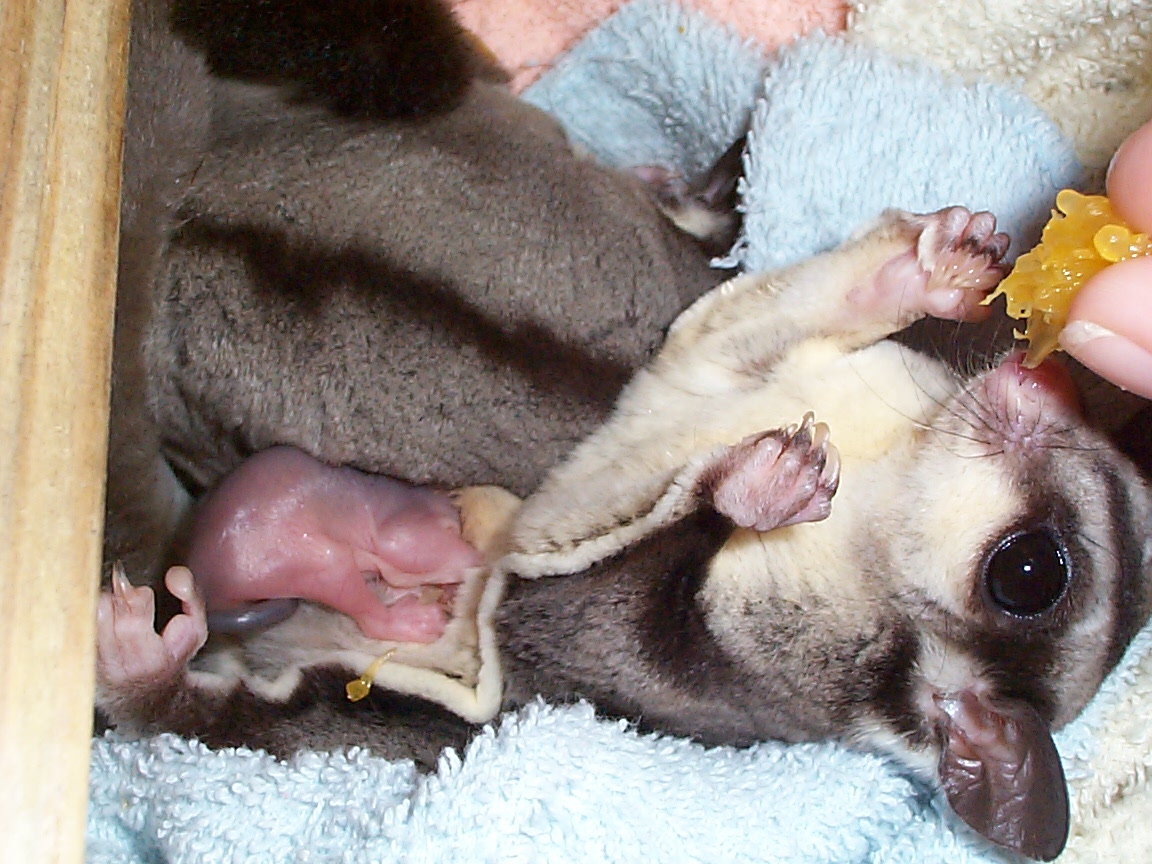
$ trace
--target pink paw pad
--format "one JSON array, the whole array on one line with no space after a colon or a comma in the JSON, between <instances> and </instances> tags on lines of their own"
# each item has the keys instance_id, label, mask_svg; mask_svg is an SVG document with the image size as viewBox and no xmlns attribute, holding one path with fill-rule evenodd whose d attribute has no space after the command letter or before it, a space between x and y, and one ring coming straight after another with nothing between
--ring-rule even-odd
<instances>
[{"instance_id":1,"label":"pink paw pad","mask_svg":"<svg viewBox=\"0 0 1152 864\"><path fill-rule=\"evenodd\" d=\"M97 609L97 680L100 687L113 690L156 684L171 680L183 672L187 664L208 638L203 602L195 588L190 570L180 567L170 568L165 579L168 589L183 602L183 613L172 618L161 633L156 633L154 624L155 600L152 588L132 586L118 565L113 571L111 591L102 592Z\"/></svg>"},{"instance_id":2,"label":"pink paw pad","mask_svg":"<svg viewBox=\"0 0 1152 864\"><path fill-rule=\"evenodd\" d=\"M832 499L838 486L840 467L838 452L829 440L829 429L824 423L813 423L813 417L809 412L800 425L750 436L718 456L714 465L706 472L702 482L706 494L717 511L732 520L737 526L763 532L798 523L821 520L829 516Z\"/></svg>"},{"instance_id":3,"label":"pink paw pad","mask_svg":"<svg viewBox=\"0 0 1152 864\"><path fill-rule=\"evenodd\" d=\"M986 212L973 213L962 207L950 207L932 214L911 218L912 227L919 231L916 247L917 262L927 275L923 293L923 311L936 317L952 320L970 320L980 317L984 311L980 304L986 294L1002 280L1009 268L1002 261L1010 242L1006 234L996 232L995 216Z\"/></svg>"}]
</instances>

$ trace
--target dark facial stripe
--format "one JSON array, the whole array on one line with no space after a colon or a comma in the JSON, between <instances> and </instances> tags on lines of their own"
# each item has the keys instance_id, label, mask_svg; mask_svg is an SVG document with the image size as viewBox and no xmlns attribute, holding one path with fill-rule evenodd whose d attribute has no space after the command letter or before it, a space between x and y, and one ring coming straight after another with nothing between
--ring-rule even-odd
<instances>
[{"instance_id":1,"label":"dark facial stripe","mask_svg":"<svg viewBox=\"0 0 1152 864\"><path fill-rule=\"evenodd\" d=\"M1113 602L1114 614L1106 659L1106 671L1111 670L1120 659L1132 639L1143 624L1148 611L1143 586L1144 581L1142 548L1147 526L1136 526L1126 483L1114 465L1105 464L1100 467L1107 493L1112 545L1118 568L1114 585Z\"/></svg>"},{"instance_id":2,"label":"dark facial stripe","mask_svg":"<svg viewBox=\"0 0 1152 864\"><path fill-rule=\"evenodd\" d=\"M853 654L857 658L855 674L844 676L845 687L837 709L837 719L846 726L859 717L861 704L868 705L876 715L887 719L895 731L916 741L920 740L924 732L919 711L914 705L912 668L919 652L919 642L913 622L903 619L897 619L880 634L869 636L854 647Z\"/></svg>"}]
</instances>

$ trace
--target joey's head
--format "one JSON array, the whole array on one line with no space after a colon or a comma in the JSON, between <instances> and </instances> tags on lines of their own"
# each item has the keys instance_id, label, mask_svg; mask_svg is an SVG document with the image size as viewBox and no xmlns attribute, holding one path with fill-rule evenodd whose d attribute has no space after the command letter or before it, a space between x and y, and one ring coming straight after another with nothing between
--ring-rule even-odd
<instances>
[{"instance_id":1,"label":"joey's head","mask_svg":"<svg viewBox=\"0 0 1152 864\"><path fill-rule=\"evenodd\" d=\"M862 731L862 738L891 748L936 773L953 809L965 822L990 840L1047 861L1061 852L1068 833L1068 800L1061 765L1049 734L1079 714L1147 617L1152 599L1146 538L1152 514L1152 498L1137 471L1108 441L1081 421L1069 378L1053 360L1028 371L1013 354L991 370L967 381L936 413L901 476L900 526L894 527L887 565L894 604L916 635L906 693L881 709L880 723Z\"/></svg>"}]
</instances>

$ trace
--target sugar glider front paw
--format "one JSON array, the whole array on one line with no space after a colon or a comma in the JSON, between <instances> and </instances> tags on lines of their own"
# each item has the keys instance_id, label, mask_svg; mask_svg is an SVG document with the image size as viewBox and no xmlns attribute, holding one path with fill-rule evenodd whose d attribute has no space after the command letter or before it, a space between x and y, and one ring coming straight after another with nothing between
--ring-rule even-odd
<instances>
[{"instance_id":1,"label":"sugar glider front paw","mask_svg":"<svg viewBox=\"0 0 1152 864\"><path fill-rule=\"evenodd\" d=\"M701 477L702 491L715 509L738 526L764 532L789 525L822 520L829 515L832 499L838 486L840 467L838 451L830 441L828 426L815 422L810 412L800 425L753 435L720 453Z\"/></svg>"},{"instance_id":2,"label":"sugar glider front paw","mask_svg":"<svg viewBox=\"0 0 1152 864\"><path fill-rule=\"evenodd\" d=\"M926 216L912 217L910 221L919 231L916 249L917 261L928 276L924 294L925 312L936 317L955 320L970 320L981 313L980 303L986 294L1002 280L1010 268L1002 260L1010 244L1008 235L995 232L996 220L990 212L973 213L962 207L951 207Z\"/></svg>"},{"instance_id":3,"label":"sugar glider front paw","mask_svg":"<svg viewBox=\"0 0 1152 864\"><path fill-rule=\"evenodd\" d=\"M893 232L906 238L908 250L892 257L879 268L870 284L855 289L848 298L858 308L868 308L886 318L893 318L902 326L925 315L950 320L978 321L990 313L980 302L1005 276L1009 268L1002 261L1010 242L1007 235L995 231L995 216L986 212L973 213L962 207L951 207L929 214L913 214L892 210L885 218Z\"/></svg>"},{"instance_id":4,"label":"sugar glider front paw","mask_svg":"<svg viewBox=\"0 0 1152 864\"><path fill-rule=\"evenodd\" d=\"M161 634L156 633L154 624L155 598L151 588L132 586L118 565L113 571L111 591L102 592L97 609L97 695L111 698L114 694L141 688L152 688L178 679L186 669L188 662L204 644L208 636L204 603L194 584L191 571L183 567L173 567L166 574L165 585L183 603L183 612L170 620Z\"/></svg>"}]
</instances>

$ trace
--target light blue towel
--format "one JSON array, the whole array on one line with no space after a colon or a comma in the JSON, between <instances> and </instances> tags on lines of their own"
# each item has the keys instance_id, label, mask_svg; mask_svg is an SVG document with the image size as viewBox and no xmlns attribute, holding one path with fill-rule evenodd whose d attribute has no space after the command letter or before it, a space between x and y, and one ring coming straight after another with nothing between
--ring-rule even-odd
<instances>
[{"instance_id":1,"label":"light blue towel","mask_svg":"<svg viewBox=\"0 0 1152 864\"><path fill-rule=\"evenodd\" d=\"M699 12L682 9L670 0L636 0L602 24L524 94L527 100L559 117L572 139L604 162L620 167L654 163L677 168L690 177L709 166L748 127L741 209L745 214L743 233L725 264L752 271L782 266L833 247L889 206L924 213L955 204L993 212L1014 241L1010 259L1035 244L1059 189L1079 185L1084 174L1070 144L1041 110L1018 92L994 83L965 85L920 62L898 60L874 48L817 33L803 38L766 61L756 45L740 40Z\"/></svg>"},{"instance_id":2,"label":"light blue towel","mask_svg":"<svg viewBox=\"0 0 1152 864\"><path fill-rule=\"evenodd\" d=\"M1042 111L1021 94L992 83L965 86L918 62L896 60L866 46L816 35L781 51L754 113L745 167L744 232L733 259L745 270L772 269L834 247L888 206L923 213L956 204L996 214L999 228L1012 236L1011 259L1036 244L1059 189L1079 184L1083 172L1071 146Z\"/></svg>"},{"instance_id":3,"label":"light blue towel","mask_svg":"<svg viewBox=\"0 0 1152 864\"><path fill-rule=\"evenodd\" d=\"M390 764L358 752L341 755L304 754L285 764L248 751L213 752L169 736L133 743L110 736L94 743L87 859L94 864L250 862L770 862L911 864L1009 861L958 823L929 791L893 762L828 744L707 750L687 742L637 734L621 723L595 719L587 705L556 709L533 704L482 735L461 758L448 753L433 777L419 777L409 763ZM1069 146L1026 99L998 86L962 87L931 70L832 38L811 36L766 62L757 49L695 12L684 12L667 0L637 0L602 25L525 95L564 121L574 141L612 165L666 164L692 175L712 162L752 120L743 197L745 229L731 260L749 269L780 265L828 248L888 205L924 211L956 203L993 210L1027 248L1059 187L1075 184L1081 172ZM1110 680L1089 711L1058 738L1072 782L1086 777L1100 718L1127 687L1123 672ZM1126 660L1126 669L1150 650L1152 634L1145 630Z\"/></svg>"},{"instance_id":4,"label":"light blue towel","mask_svg":"<svg viewBox=\"0 0 1152 864\"><path fill-rule=\"evenodd\" d=\"M652 164L676 167L691 177L709 167L747 127L750 114L763 91L766 60L756 44L740 38L702 13L683 9L671 0L634 0L591 32L523 94L524 99L559 118L573 141L604 163L622 167Z\"/></svg>"},{"instance_id":5,"label":"light blue towel","mask_svg":"<svg viewBox=\"0 0 1152 864\"><path fill-rule=\"evenodd\" d=\"M788 747L770 742L748 750L706 749L682 740L638 735L622 723L597 720L587 705L559 709L537 704L523 710L471 744L462 760L448 753L435 777L419 777L409 764L390 764L358 752L338 755L304 754L287 763L249 752L213 752L168 735L143 744L118 743L111 737L97 743L92 769L102 780L91 799L88 860L94 864L148 861L199 864L214 862L593 862L772 862L776 864L820 864L824 862L917 862L921 864L984 862L979 842L952 833L921 787L881 759L824 744Z\"/></svg>"},{"instance_id":6,"label":"light blue towel","mask_svg":"<svg viewBox=\"0 0 1152 864\"><path fill-rule=\"evenodd\" d=\"M111 734L95 742L92 756L87 859L90 864L227 864L436 862L440 864L478 864L484 862L647 864L702 862L709 864L1007 864L1019 860L992 847L955 820L941 800L892 761L829 744L789 745L768 742L749 749L706 748L681 740L637 733L624 722L597 719L588 705L555 708L534 703L483 732L462 757L446 751L435 776L420 776L410 762L389 763L358 751L342 754L303 753L286 763L246 750L213 751L170 735L131 743ZM1152 628L1145 628L1083 715L1055 736L1074 795L1079 784L1090 784L1100 730L1131 692L1134 670L1152 653Z\"/></svg>"}]
</instances>

